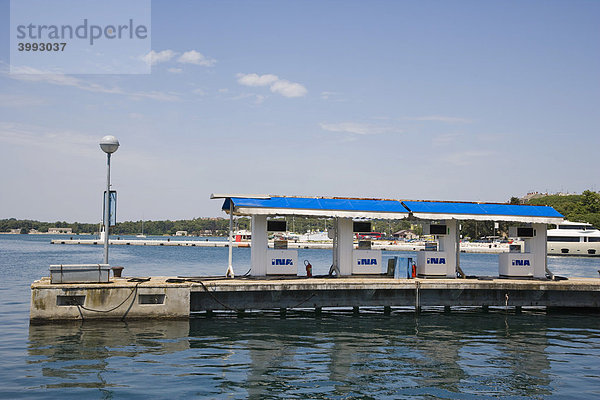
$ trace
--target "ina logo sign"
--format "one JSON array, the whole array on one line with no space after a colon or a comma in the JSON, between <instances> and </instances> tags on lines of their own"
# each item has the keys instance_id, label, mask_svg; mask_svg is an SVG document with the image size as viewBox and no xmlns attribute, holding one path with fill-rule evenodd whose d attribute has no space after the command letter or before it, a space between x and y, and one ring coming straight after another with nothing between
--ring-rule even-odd
<instances>
[{"instance_id":1,"label":"ina logo sign","mask_svg":"<svg viewBox=\"0 0 600 400\"><path fill-rule=\"evenodd\" d=\"M377 264L377 259L373 259L375 258L371 259L358 259L357 262L358 265L369 265L376 266Z\"/></svg>"},{"instance_id":2,"label":"ina logo sign","mask_svg":"<svg viewBox=\"0 0 600 400\"><path fill-rule=\"evenodd\" d=\"M277 266L288 266L293 265L293 260L291 259L287 259L283 258L281 259L272 259L272 265Z\"/></svg>"},{"instance_id":3,"label":"ina logo sign","mask_svg":"<svg viewBox=\"0 0 600 400\"><path fill-rule=\"evenodd\" d=\"M446 262L445 258L441 257L442 258L438 258L430 257L432 258L427 258L427 264L446 264Z\"/></svg>"}]
</instances>

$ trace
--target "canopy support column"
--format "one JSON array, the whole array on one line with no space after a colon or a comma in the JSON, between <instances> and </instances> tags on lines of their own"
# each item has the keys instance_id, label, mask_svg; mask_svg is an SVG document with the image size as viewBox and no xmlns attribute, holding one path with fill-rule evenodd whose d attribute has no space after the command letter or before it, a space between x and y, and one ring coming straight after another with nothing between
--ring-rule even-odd
<instances>
[{"instance_id":1,"label":"canopy support column","mask_svg":"<svg viewBox=\"0 0 600 400\"><path fill-rule=\"evenodd\" d=\"M339 269L338 256L337 258L338 252L338 238L337 234L338 230L338 218L334 218L332 232L333 232L332 245L332 264L329 272L331 275L334 271L339 274Z\"/></svg>"},{"instance_id":2,"label":"canopy support column","mask_svg":"<svg viewBox=\"0 0 600 400\"><path fill-rule=\"evenodd\" d=\"M542 279L546 277L547 261L547 224L535 223L531 225L534 228L535 234L531 241L531 251L534 255L533 267L534 265L533 277Z\"/></svg>"},{"instance_id":3,"label":"canopy support column","mask_svg":"<svg viewBox=\"0 0 600 400\"><path fill-rule=\"evenodd\" d=\"M353 243L354 239L353 228L353 220L350 218L337 218L336 236L337 240L337 252L336 256L338 264L337 266L341 276L348 276L352 275L353 251L354 247Z\"/></svg>"},{"instance_id":4,"label":"canopy support column","mask_svg":"<svg viewBox=\"0 0 600 400\"><path fill-rule=\"evenodd\" d=\"M267 216L263 215L253 215L252 220L251 256L251 276L267 276L267 254L268 246L267 223Z\"/></svg>"},{"instance_id":5,"label":"canopy support column","mask_svg":"<svg viewBox=\"0 0 600 400\"><path fill-rule=\"evenodd\" d=\"M444 221L448 230L446 235L440 237L440 243L443 251L446 252L448 258L446 262L449 264L446 273L446 278L456 278L458 269L460 266L460 237L458 231L458 221L455 219L449 219Z\"/></svg>"},{"instance_id":6,"label":"canopy support column","mask_svg":"<svg viewBox=\"0 0 600 400\"><path fill-rule=\"evenodd\" d=\"M234 278L234 273L232 264L233 230L233 202L230 200L229 218L230 216L229 225L229 232L228 255L228 266L226 274L226 277Z\"/></svg>"}]
</instances>

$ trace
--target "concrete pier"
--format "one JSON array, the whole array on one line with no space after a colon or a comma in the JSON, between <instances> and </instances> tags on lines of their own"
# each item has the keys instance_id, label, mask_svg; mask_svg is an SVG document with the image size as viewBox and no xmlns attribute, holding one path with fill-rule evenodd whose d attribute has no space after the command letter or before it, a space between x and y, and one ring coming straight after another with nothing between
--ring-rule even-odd
<instances>
[{"instance_id":1,"label":"concrete pier","mask_svg":"<svg viewBox=\"0 0 600 400\"><path fill-rule=\"evenodd\" d=\"M228 242L226 241L189 240L154 239L110 239L109 244L111 245L144 246L179 246L202 247L228 247ZM101 245L104 243L99 239L53 239L50 244L87 245ZM250 247L250 242L234 242L233 247Z\"/></svg>"},{"instance_id":2,"label":"concrete pier","mask_svg":"<svg viewBox=\"0 0 600 400\"><path fill-rule=\"evenodd\" d=\"M572 278L562 281L502 279L396 279L384 277L356 277L337 278L241 278L231 279L206 277L184 278L180 277L124 278L111 278L110 283L86 284L51 284L49 278L42 278L32 284L31 312L30 317L33 323L57 320L177 318L187 318L193 312L256 310L278 310L283 317L287 309L312 309L319 311L326 307L342 307L357 310L361 307L380 307L388 314L392 307L410 307L420 311L423 307L440 306L449 311L453 307L481 307L486 311L490 306L509 307L535 307L600 309L600 278Z\"/></svg>"},{"instance_id":3,"label":"concrete pier","mask_svg":"<svg viewBox=\"0 0 600 400\"><path fill-rule=\"evenodd\" d=\"M228 247L228 241L185 240L145 239L110 239L109 245L152 246L170 246L193 247ZM497 254L508 252L508 245L495 243L460 243L460 251L468 253L482 253ZM425 245L421 242L408 242L382 241L380 242L373 242L371 249L389 251L420 251L425 249ZM333 246L331 242L295 242L289 241L287 245L289 249L332 249ZM87 245L101 245L104 243L99 239L53 239L50 244ZM246 248L252 247L250 242L232 242L233 247ZM269 248L274 248L274 244L271 240L269 243ZM358 243L354 243L354 248L358 247Z\"/></svg>"},{"instance_id":4,"label":"concrete pier","mask_svg":"<svg viewBox=\"0 0 600 400\"><path fill-rule=\"evenodd\" d=\"M100 319L187 318L189 314L190 296L190 283L167 283L165 278L114 278L108 283L52 284L50 278L46 277L32 283L30 317L32 321Z\"/></svg>"},{"instance_id":5,"label":"concrete pier","mask_svg":"<svg viewBox=\"0 0 600 400\"><path fill-rule=\"evenodd\" d=\"M110 239L110 245L153 246L170 246L193 247L228 247L229 243L225 241L179 240L150 239ZM374 249L402 251L418 251L424 249L424 245L420 244L404 243L385 242L372 245ZM288 249L332 249L332 243L328 242L288 242ZM97 239L53 239L50 244L67 244L71 245L75 244L86 245L101 245L104 243ZM251 242L233 242L231 247L247 248L251 247ZM272 241L268 243L269 248L274 248L274 244ZM493 252L499 252L492 248Z\"/></svg>"}]
</instances>

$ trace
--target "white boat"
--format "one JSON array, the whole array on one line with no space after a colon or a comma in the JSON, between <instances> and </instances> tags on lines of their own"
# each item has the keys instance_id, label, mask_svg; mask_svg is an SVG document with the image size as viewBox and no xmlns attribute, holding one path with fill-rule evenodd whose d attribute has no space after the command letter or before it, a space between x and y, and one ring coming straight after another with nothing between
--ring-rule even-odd
<instances>
[{"instance_id":1,"label":"white boat","mask_svg":"<svg viewBox=\"0 0 600 400\"><path fill-rule=\"evenodd\" d=\"M547 230L547 247L549 255L564 255L587 256L600 256L600 230L596 229L591 224L566 221L557 225L556 229Z\"/></svg>"},{"instance_id":2,"label":"white boat","mask_svg":"<svg viewBox=\"0 0 600 400\"><path fill-rule=\"evenodd\" d=\"M233 240L237 242L245 241L249 241L251 240L252 232L248 230L238 230L233 233Z\"/></svg>"},{"instance_id":3,"label":"white boat","mask_svg":"<svg viewBox=\"0 0 600 400\"><path fill-rule=\"evenodd\" d=\"M136 235L137 238L146 238L146 235L144 233L144 222L142 219L142 225L141 234Z\"/></svg>"},{"instance_id":4,"label":"white boat","mask_svg":"<svg viewBox=\"0 0 600 400\"><path fill-rule=\"evenodd\" d=\"M332 240L329 236L329 235L328 231L312 231L298 236L298 241L303 242L332 242Z\"/></svg>"}]
</instances>

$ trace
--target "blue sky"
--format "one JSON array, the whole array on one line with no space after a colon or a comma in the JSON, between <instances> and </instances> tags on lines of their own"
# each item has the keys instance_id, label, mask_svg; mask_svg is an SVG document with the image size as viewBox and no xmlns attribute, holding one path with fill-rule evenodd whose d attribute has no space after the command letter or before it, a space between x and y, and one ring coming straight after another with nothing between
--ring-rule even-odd
<instances>
[{"instance_id":1,"label":"blue sky","mask_svg":"<svg viewBox=\"0 0 600 400\"><path fill-rule=\"evenodd\" d=\"M151 75L9 75L9 1L0 0L0 157L1 169L0 217L97 222L101 219L101 197L105 176L105 156L98 147L99 139L108 133L117 136L122 145L113 158L113 184L119 195L118 220L175 219L222 215L219 201L208 199L212 192L345 196L453 200L501 201L532 191L567 191L600 190L598 154L600 139L600 2L596 1L221 1L152 1L152 54L139 54L153 63Z\"/></svg>"}]
</instances>

